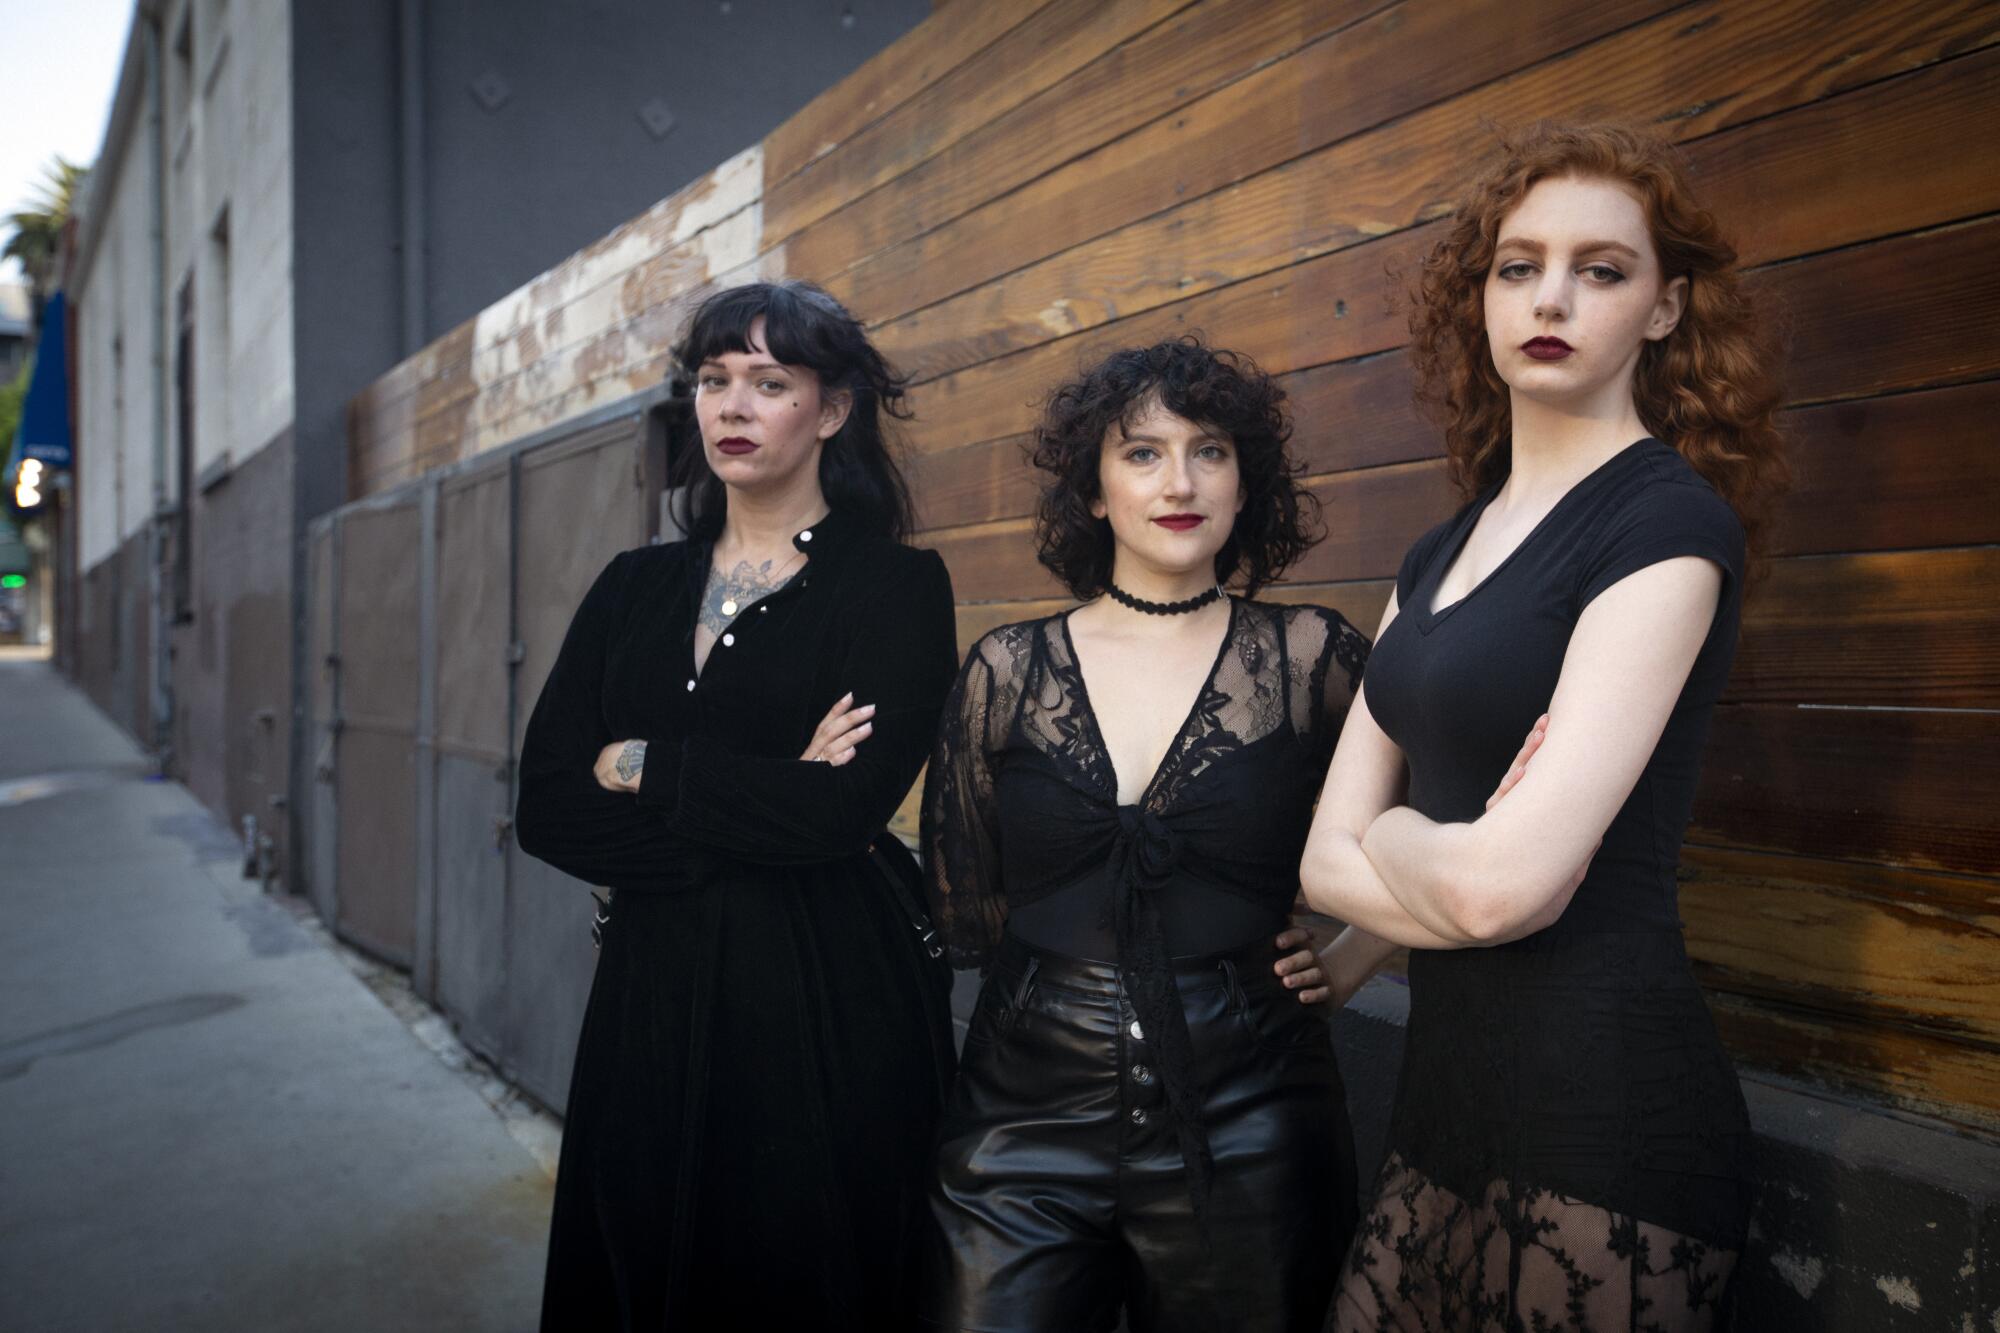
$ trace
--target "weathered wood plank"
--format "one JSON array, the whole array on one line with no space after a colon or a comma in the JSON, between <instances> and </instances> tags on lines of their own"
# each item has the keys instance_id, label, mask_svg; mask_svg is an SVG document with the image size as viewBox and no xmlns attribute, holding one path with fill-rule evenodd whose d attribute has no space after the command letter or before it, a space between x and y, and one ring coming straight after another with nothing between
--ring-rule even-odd
<instances>
[{"instance_id":1,"label":"weathered wood plank","mask_svg":"<svg viewBox=\"0 0 2000 1333\"><path fill-rule=\"evenodd\" d=\"M694 299L718 286L719 275L772 270L782 262L782 250L759 262L756 210L745 208L699 231L687 240L637 262L601 284L548 311L541 323L522 325L513 334L473 352L472 378L479 404L474 416L482 425L533 406L542 397L567 391L592 377L620 373L633 361L652 358L669 346Z\"/></svg>"},{"instance_id":2,"label":"weathered wood plank","mask_svg":"<svg viewBox=\"0 0 2000 1333\"><path fill-rule=\"evenodd\" d=\"M2000 375L2000 214L1981 219L1778 266L1760 274L1778 294L1791 338L1788 387L1793 402L1813 402L1866 397L1891 390L1966 382Z\"/></svg>"},{"instance_id":3,"label":"weathered wood plank","mask_svg":"<svg viewBox=\"0 0 2000 1333\"><path fill-rule=\"evenodd\" d=\"M950 570L954 595L962 607L968 603L1061 599L1066 591L1034 558L1031 521L1027 518L920 533L914 543L938 551Z\"/></svg>"},{"instance_id":4,"label":"weathered wood plank","mask_svg":"<svg viewBox=\"0 0 2000 1333\"><path fill-rule=\"evenodd\" d=\"M1960 4L1914 33L1899 12L1822 0L1752 7L1705 4L1672 14L1555 62L1467 66L1468 80L1447 67L1409 108L1504 73L1514 77L1251 180L1259 171L1325 142L1297 112L1274 113L1300 130L1279 155L1263 154L1245 116L1202 127L1202 143L1177 144L1169 131L1200 114L1204 102L908 244L876 256L837 280L836 289L871 318L884 319L968 292L882 336L899 357L927 375L1414 223L1449 206L1485 122L1515 123L1539 115L1607 115L1666 122L1685 138L1811 101L1827 93L1826 69L1840 67L1839 87L1857 87L1856 61L1885 76L2000 37L1982 6ZM1821 117L1803 132L1825 152L1848 147L1852 172L1900 175ZM1911 154L1910 207L1920 207L1935 194L1934 147ZM1353 28L1258 76L1265 78L1395 17L1392 13ZM1580 31L1558 20L1546 38L1555 48L1611 30ZM1924 126L1893 116L1876 137L1923 135ZM1809 226L1814 193L1798 196L1799 226ZM1979 121L1979 108L1957 100L1962 119ZM1514 8L1486 11L1498 22L1519 19ZM1007 273L998 290L967 290ZM1466 11L1440 10L1464 30ZM1405 68L1400 51L1386 63Z\"/></svg>"},{"instance_id":5,"label":"weathered wood plank","mask_svg":"<svg viewBox=\"0 0 2000 1333\"><path fill-rule=\"evenodd\" d=\"M1327 536L1294 566L1289 577L1301 583L1393 578L1410 543L1453 511L1457 503L1441 458L1342 473L1305 480L1307 488L1319 498Z\"/></svg>"},{"instance_id":6,"label":"weathered wood plank","mask_svg":"<svg viewBox=\"0 0 2000 1333\"><path fill-rule=\"evenodd\" d=\"M1626 0L1593 6L1570 0L1525 0L1503 8L1402 4L1372 16L961 216L949 225L874 256L831 281L836 292L872 320L904 314L1130 223L1255 175L1301 154L1672 7L1670 0ZM1079 287L1057 296L1095 300L1097 291Z\"/></svg>"},{"instance_id":7,"label":"weathered wood plank","mask_svg":"<svg viewBox=\"0 0 2000 1333\"><path fill-rule=\"evenodd\" d=\"M1914 1025L1947 1037L1963 1037L2000 1046L2000 883L1831 861L1691 847L1684 851L1680 900L1689 949L1704 985L1715 989L1829 1011Z\"/></svg>"},{"instance_id":8,"label":"weathered wood plank","mask_svg":"<svg viewBox=\"0 0 2000 1333\"><path fill-rule=\"evenodd\" d=\"M768 180L765 198L766 244L778 244L840 205L889 182L931 156L948 149L981 126L1194 2L1189 0L1055 0L879 119L848 134L833 149L804 163L784 178Z\"/></svg>"},{"instance_id":9,"label":"weathered wood plank","mask_svg":"<svg viewBox=\"0 0 2000 1333\"><path fill-rule=\"evenodd\" d=\"M738 269L757 254L756 190L761 188L761 151L754 148L731 159L520 288L392 370L355 400L370 416L397 409L406 398L422 404L413 422L444 413L459 414L470 400L478 419L489 422L521 410L538 395L563 391L550 386L581 365L586 373L603 373L602 361L630 335L659 337L655 324L669 313L657 309L681 285L696 285L710 274Z\"/></svg>"},{"instance_id":10,"label":"weathered wood plank","mask_svg":"<svg viewBox=\"0 0 2000 1333\"><path fill-rule=\"evenodd\" d=\"M1972 712L1724 705L1715 709L1689 840L1704 844L1875 862L1990 876L2000 871L2000 822L1994 819L1992 794L2000 788L2000 715Z\"/></svg>"},{"instance_id":11,"label":"weathered wood plank","mask_svg":"<svg viewBox=\"0 0 2000 1333\"><path fill-rule=\"evenodd\" d=\"M1027 430L1042 395L1080 362L1113 349L1199 327L1218 344L1237 347L1275 373L1386 350L1401 343L1402 326L1393 306L1397 276L1407 274L1436 235L1436 223L1326 256L944 377L917 391L921 417L911 435L918 449L975 442ZM1775 266L1758 276L1793 333L1787 373L1795 401L1813 402L2000 376L2000 215ZM1865 343L1852 336L1857 327L1870 330Z\"/></svg>"},{"instance_id":12,"label":"weathered wood plank","mask_svg":"<svg viewBox=\"0 0 2000 1333\"><path fill-rule=\"evenodd\" d=\"M1819 1014L1713 992L1710 1001L1720 1034L1729 1049L1747 1070L1763 1069L1878 1098L1916 1112L1991 1131L2000 1130L2000 1059L1986 1047L1871 1021L1857 1021L1836 1015Z\"/></svg>"},{"instance_id":13,"label":"weathered wood plank","mask_svg":"<svg viewBox=\"0 0 2000 1333\"><path fill-rule=\"evenodd\" d=\"M838 83L824 91L765 138L763 146L765 186L783 180L834 149L846 138L874 123L913 98L1046 7L1050 0L1012 0L1006 4L963 5L944 19L920 23Z\"/></svg>"},{"instance_id":14,"label":"weathered wood plank","mask_svg":"<svg viewBox=\"0 0 2000 1333\"><path fill-rule=\"evenodd\" d=\"M1034 509L1042 476L1028 460L1033 438L1026 433L930 453L911 452L907 458L907 475L917 501L918 521L925 528L941 529L1025 515Z\"/></svg>"},{"instance_id":15,"label":"weathered wood plank","mask_svg":"<svg viewBox=\"0 0 2000 1333\"><path fill-rule=\"evenodd\" d=\"M957 372L920 386L912 396L919 414L909 433L913 447L926 451L1018 434L1031 428L1038 406L1053 387L1089 362L1113 350L1193 331L1204 332L1213 344L1246 353L1272 373L1360 357L1402 345L1405 325L1395 306L1400 275L1407 275L1436 234L1435 224L1341 251Z\"/></svg>"},{"instance_id":16,"label":"weathered wood plank","mask_svg":"<svg viewBox=\"0 0 2000 1333\"><path fill-rule=\"evenodd\" d=\"M2000 709L2000 547L1985 547L1778 560L1769 565L1767 578L1752 587L1744 609L1742 637L1727 697L1736 701Z\"/></svg>"},{"instance_id":17,"label":"weathered wood plank","mask_svg":"<svg viewBox=\"0 0 2000 1333\"><path fill-rule=\"evenodd\" d=\"M793 266L828 279L890 245L932 229L1076 157L1176 109L1385 6L1392 0L1321 0L1306 4L1274 4L1267 0L1208 0L1137 36L1011 110L986 122L958 143L898 176L890 186L860 196L788 238Z\"/></svg>"},{"instance_id":18,"label":"weathered wood plank","mask_svg":"<svg viewBox=\"0 0 2000 1333\"><path fill-rule=\"evenodd\" d=\"M2000 450L1988 446L2000 414L2000 381L1990 380L1960 386L1805 408L1786 413L1783 421L1792 439L1793 487L1775 515L1767 538L1770 551L1781 554L1879 550L1903 547L1965 545L2000 541Z\"/></svg>"},{"instance_id":19,"label":"weathered wood plank","mask_svg":"<svg viewBox=\"0 0 2000 1333\"><path fill-rule=\"evenodd\" d=\"M2000 209L2000 49L1989 47L1691 143L1686 154L1704 204L1725 220L1744 263L1756 264L1961 220Z\"/></svg>"}]
</instances>

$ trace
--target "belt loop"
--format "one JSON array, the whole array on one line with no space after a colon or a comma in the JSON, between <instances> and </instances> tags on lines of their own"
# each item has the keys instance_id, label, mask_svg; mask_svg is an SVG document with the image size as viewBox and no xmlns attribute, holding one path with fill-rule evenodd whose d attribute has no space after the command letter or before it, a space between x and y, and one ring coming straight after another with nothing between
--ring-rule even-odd
<instances>
[{"instance_id":1,"label":"belt loop","mask_svg":"<svg viewBox=\"0 0 2000 1333\"><path fill-rule=\"evenodd\" d=\"M1247 999L1241 986L1234 961L1226 957L1219 960L1219 966L1225 977L1228 991L1231 1010L1238 1015L1243 1013L1247 1005Z\"/></svg>"},{"instance_id":2,"label":"belt loop","mask_svg":"<svg viewBox=\"0 0 2000 1333\"><path fill-rule=\"evenodd\" d=\"M1017 1015L1025 1006L1032 992L1032 984L1039 966L1039 959L1031 955L1015 989L1009 1015Z\"/></svg>"}]
</instances>

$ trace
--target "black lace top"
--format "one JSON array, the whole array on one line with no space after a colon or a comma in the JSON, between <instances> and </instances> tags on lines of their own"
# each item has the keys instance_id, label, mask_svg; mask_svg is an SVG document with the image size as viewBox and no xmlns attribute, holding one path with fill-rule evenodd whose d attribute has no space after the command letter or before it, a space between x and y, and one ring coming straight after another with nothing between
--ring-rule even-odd
<instances>
[{"instance_id":1,"label":"black lace top","mask_svg":"<svg viewBox=\"0 0 2000 1333\"><path fill-rule=\"evenodd\" d=\"M1369 641L1337 613L1315 606L1283 606L1232 599L1229 625L1215 663L1169 750L1134 805L1119 805L1117 778L1095 719L1064 614L1003 627L987 634L971 650L947 702L923 797L923 839L934 915L957 966L984 966L999 941L1010 911L1059 894L1083 894L1109 929L1138 1019L1157 1041L1168 1106L1177 1117L1196 1198L1205 1190L1207 1163L1183 1012L1174 989L1164 922L1189 894L1220 893L1283 916L1298 892L1298 868L1315 798L1366 661ZM1243 942L1218 939L1205 952Z\"/></svg>"}]
</instances>

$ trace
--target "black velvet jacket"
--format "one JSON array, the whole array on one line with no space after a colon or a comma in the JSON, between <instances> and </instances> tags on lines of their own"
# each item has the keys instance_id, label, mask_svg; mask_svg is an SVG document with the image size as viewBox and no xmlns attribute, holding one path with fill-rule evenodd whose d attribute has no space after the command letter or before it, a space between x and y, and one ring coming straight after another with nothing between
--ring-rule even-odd
<instances>
[{"instance_id":1,"label":"black velvet jacket","mask_svg":"<svg viewBox=\"0 0 2000 1333\"><path fill-rule=\"evenodd\" d=\"M910 1272L937 1115L953 1072L948 967L924 953L869 844L915 869L885 826L923 764L956 668L953 596L940 558L860 531L838 514L795 536L808 561L786 587L741 610L696 679L692 640L712 549L691 542L629 551L614 559L584 599L531 719L522 754L516 828L522 849L585 881L615 888L570 1088L551 1233L542 1325L549 1330L755 1327L869 1331L909 1326ZM799 758L826 710L847 690L879 710L853 761L838 767ZM592 774L603 746L631 738L649 742L639 793L605 791ZM589 902L578 892L577 930L586 929Z\"/></svg>"},{"instance_id":2,"label":"black velvet jacket","mask_svg":"<svg viewBox=\"0 0 2000 1333\"><path fill-rule=\"evenodd\" d=\"M623 552L601 573L580 607L528 726L521 761L516 834L524 850L585 881L622 890L674 890L726 863L793 865L834 860L864 851L886 825L925 761L957 665L950 579L939 556L858 532L838 514L794 537L808 562L787 585L739 614L696 678L693 631L712 552L707 544L681 543ZM857 702L877 705L873 730L850 763L839 767L798 761L817 724L836 700L851 689ZM592 769L604 745L631 738L649 742L637 796L603 790Z\"/></svg>"}]
</instances>

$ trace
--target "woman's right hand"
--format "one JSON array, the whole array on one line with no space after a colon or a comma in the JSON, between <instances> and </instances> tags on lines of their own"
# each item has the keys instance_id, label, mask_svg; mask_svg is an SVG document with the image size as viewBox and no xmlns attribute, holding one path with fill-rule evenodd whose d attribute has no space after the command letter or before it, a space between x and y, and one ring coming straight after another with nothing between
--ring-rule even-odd
<instances>
[{"instance_id":1,"label":"woman's right hand","mask_svg":"<svg viewBox=\"0 0 2000 1333\"><path fill-rule=\"evenodd\" d=\"M1485 802L1485 809L1490 811L1518 784L1525 774L1529 761L1545 739L1550 717L1545 712L1537 719L1497 787Z\"/></svg>"},{"instance_id":2,"label":"woman's right hand","mask_svg":"<svg viewBox=\"0 0 2000 1333\"><path fill-rule=\"evenodd\" d=\"M837 767L845 764L853 758L858 744L872 732L873 704L854 706L852 691L838 699L817 727L801 759L807 761L821 761Z\"/></svg>"},{"instance_id":3,"label":"woman's right hand","mask_svg":"<svg viewBox=\"0 0 2000 1333\"><path fill-rule=\"evenodd\" d=\"M1545 712L1536 721L1494 792L1486 801L1485 808L1490 811L1520 782L1525 775L1529 762L1545 740L1550 718ZM1563 888L1537 918L1527 923L1520 935L1532 934L1555 923L1587 875L1591 862L1602 843L1601 839L1588 858L1577 868Z\"/></svg>"}]
</instances>

